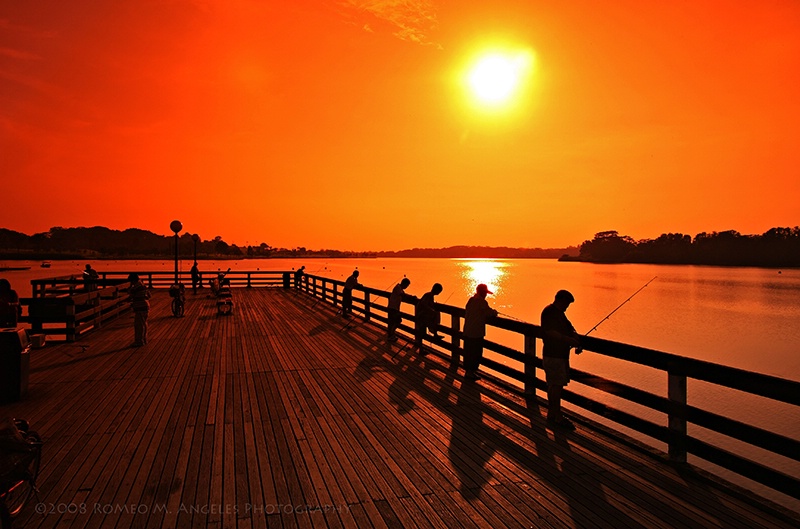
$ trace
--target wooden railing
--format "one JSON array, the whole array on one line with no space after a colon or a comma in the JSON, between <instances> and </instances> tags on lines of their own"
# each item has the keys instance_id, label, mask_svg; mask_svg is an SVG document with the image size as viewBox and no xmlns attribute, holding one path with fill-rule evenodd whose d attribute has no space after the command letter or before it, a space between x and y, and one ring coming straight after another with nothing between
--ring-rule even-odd
<instances>
[{"instance_id":1,"label":"wooden railing","mask_svg":"<svg viewBox=\"0 0 800 529\"><path fill-rule=\"evenodd\" d=\"M21 304L27 307L27 315L21 321L31 324L31 334L42 334L54 336L62 336L68 341L73 341L90 330L101 327L105 322L117 316L128 309L127 283L99 287L88 291L69 280L65 283L49 281L46 286L42 284L34 286L34 293L40 294L32 298L24 298L20 300Z\"/></svg>"},{"instance_id":2,"label":"wooden railing","mask_svg":"<svg viewBox=\"0 0 800 529\"><path fill-rule=\"evenodd\" d=\"M800 481L797 477L734 453L707 440L702 440L687 433L687 425L692 424L795 461L800 461L800 441L783 435L695 407L688 403L687 379L703 381L794 406L800 406L800 382L793 381L598 338L586 337L582 340L583 350L661 371L665 379L666 395L660 395L575 369L570 370L573 381L663 414L665 424L659 424L569 390L562 392L564 400L613 422L667 444L669 461L686 462L688 453L792 497L800 499ZM487 340L483 341L484 349L520 364L520 369L484 356L481 369L495 375L499 383L505 380L517 381L519 390L532 396L536 389L546 390L545 381L537 376L537 370L542 368L542 359L536 355L536 344L542 333L540 326L497 316L486 324L515 333L521 337L522 351ZM445 337L430 343L431 349L450 356L452 363L459 363L462 350L462 323L465 313L463 308L437 304L441 313L449 316L449 325L440 325L438 332ZM387 322L387 307L375 301L389 296L389 292L362 286L355 288L353 299L354 312L358 312L368 321ZM300 285L301 290L325 302L340 306L344 283L333 279L307 274ZM414 314L402 310L413 303L414 298L406 295L401 310L403 322L399 328L413 336Z\"/></svg>"},{"instance_id":3,"label":"wooden railing","mask_svg":"<svg viewBox=\"0 0 800 529\"><path fill-rule=\"evenodd\" d=\"M571 373L573 381L662 414L666 420L661 424L569 390L564 391L563 400L667 445L669 460L684 463L690 454L800 500L800 481L797 477L734 453L711 442L689 435L687 425L692 424L794 461L800 461L800 441L693 406L688 402L687 383L689 379L707 382L796 407L800 406L800 383L788 380L598 338L584 337L583 350L660 371L665 379L667 392L661 395L575 369ZM100 277L99 290L86 292L82 280L66 277L32 281L34 297L22 300L29 313L25 320L31 323L33 331L65 334L70 341L127 309L127 272L103 272ZM541 327L499 316L489 321L487 325L508 331L521 339L521 351L486 339L483 348L518 364L519 368L485 356L481 368L498 382L530 395L547 387L538 374L543 362L536 354L537 340L541 338ZM305 274L299 285L295 285L292 271L231 271L225 276L233 287L294 287L322 302L340 306L344 283L338 280ZM438 331L442 337L428 344L438 355L448 355L453 363L459 363L461 355L463 308L436 304L442 314L449 316L449 325L440 325ZM353 296L354 312L362 314L366 321L386 324L388 292L360 285ZM138 272L145 284L153 288L167 288L174 283L174 272ZM405 295L400 330L413 338L415 315L407 311L415 299ZM191 283L189 273L181 273L178 278L188 287ZM203 272L206 285L218 272ZM62 324L58 329L43 329L43 324Z\"/></svg>"},{"instance_id":4,"label":"wooden railing","mask_svg":"<svg viewBox=\"0 0 800 529\"><path fill-rule=\"evenodd\" d=\"M20 321L30 323L31 333L59 337L71 342L129 309L127 289L129 272L125 271L99 272L99 279L90 285L80 276L74 275L32 280L32 297L20 299L21 303L27 309L27 313ZM229 280L232 287L289 287L293 280L293 273L285 271L223 271L225 279ZM168 289L175 281L175 273L168 271L137 272L147 288ZM209 282L218 276L219 271L201 271L205 289L209 289ZM191 287L191 273L179 272L178 280L187 286Z\"/></svg>"}]
</instances>

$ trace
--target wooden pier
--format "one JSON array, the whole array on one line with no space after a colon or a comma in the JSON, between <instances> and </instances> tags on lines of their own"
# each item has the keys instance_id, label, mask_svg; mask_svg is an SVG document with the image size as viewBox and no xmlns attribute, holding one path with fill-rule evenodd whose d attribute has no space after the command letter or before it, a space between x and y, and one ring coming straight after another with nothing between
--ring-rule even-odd
<instances>
[{"instance_id":1,"label":"wooden pier","mask_svg":"<svg viewBox=\"0 0 800 529\"><path fill-rule=\"evenodd\" d=\"M133 349L132 314L124 314L79 341L32 351L29 394L18 403L0 406L0 414L27 418L45 439L38 505L30 504L17 521L20 528L156 527L260 528L265 527L331 528L460 527L585 528L688 527L763 528L798 527L800 516L767 504L741 490L726 487L686 465L669 463L582 423L571 433L547 430L539 401L488 381L468 382L445 354L419 355L403 341L387 345L382 328L359 319L348 328L332 306L322 302L291 288L234 289L235 310L231 316L218 316L214 299L187 294L186 316L174 319L166 291L157 292L152 300L148 344Z\"/></svg>"}]
</instances>

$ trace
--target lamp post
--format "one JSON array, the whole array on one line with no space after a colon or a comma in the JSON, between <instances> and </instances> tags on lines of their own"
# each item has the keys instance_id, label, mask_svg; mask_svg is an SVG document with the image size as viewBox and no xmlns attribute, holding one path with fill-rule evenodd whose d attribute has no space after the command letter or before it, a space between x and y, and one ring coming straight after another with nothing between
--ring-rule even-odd
<instances>
[{"instance_id":1,"label":"lamp post","mask_svg":"<svg viewBox=\"0 0 800 529\"><path fill-rule=\"evenodd\" d=\"M182 224L179 220L175 220L170 223L170 228L175 234L175 285L179 284L178 273L178 234L182 229Z\"/></svg>"}]
</instances>

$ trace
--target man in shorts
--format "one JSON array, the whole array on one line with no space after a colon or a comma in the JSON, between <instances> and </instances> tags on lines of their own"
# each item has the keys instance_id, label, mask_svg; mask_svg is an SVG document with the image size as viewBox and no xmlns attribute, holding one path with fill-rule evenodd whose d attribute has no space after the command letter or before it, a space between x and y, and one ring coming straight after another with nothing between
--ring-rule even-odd
<instances>
[{"instance_id":1,"label":"man in shorts","mask_svg":"<svg viewBox=\"0 0 800 529\"><path fill-rule=\"evenodd\" d=\"M541 316L541 324L543 335L543 363L547 387L548 408L547 421L548 425L570 430L575 430L573 423L563 416L561 408L561 397L563 389L570 381L569 364L570 348L580 346L579 336L564 313L574 300L573 294L565 290L561 290L556 293L554 302L543 309ZM576 354L581 353L578 348Z\"/></svg>"}]
</instances>

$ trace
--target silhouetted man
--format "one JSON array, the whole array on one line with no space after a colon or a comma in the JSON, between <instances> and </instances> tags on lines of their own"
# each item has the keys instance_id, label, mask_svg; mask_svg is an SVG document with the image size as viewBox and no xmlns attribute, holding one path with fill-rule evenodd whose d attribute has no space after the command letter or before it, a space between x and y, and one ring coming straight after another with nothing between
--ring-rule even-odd
<instances>
[{"instance_id":1,"label":"silhouetted man","mask_svg":"<svg viewBox=\"0 0 800 529\"><path fill-rule=\"evenodd\" d=\"M304 272L305 266L302 266L296 270L294 274L294 285L296 289L299 289L301 285L302 278L304 274Z\"/></svg>"},{"instance_id":2,"label":"silhouetted man","mask_svg":"<svg viewBox=\"0 0 800 529\"><path fill-rule=\"evenodd\" d=\"M487 294L492 293L485 284L478 284L476 292L468 301L465 308L465 318L463 331L464 341L464 358L465 378L469 380L475 380L479 379L478 371L482 357L483 348L482 343L485 332L485 325L488 318L497 316L499 312L490 308L486 299Z\"/></svg>"},{"instance_id":3,"label":"silhouetted man","mask_svg":"<svg viewBox=\"0 0 800 529\"><path fill-rule=\"evenodd\" d=\"M416 337L415 344L421 355L427 354L423 347L423 341L429 330L434 338L438 338L438 328L440 321L440 313L436 307L435 296L441 293L444 290L441 284L435 283L430 291L424 294L416 304Z\"/></svg>"},{"instance_id":4,"label":"silhouetted man","mask_svg":"<svg viewBox=\"0 0 800 529\"><path fill-rule=\"evenodd\" d=\"M147 344L147 323L150 305L149 304L150 294L146 287L141 281L138 273L131 273L128 278L130 286L128 290L131 304L134 314L134 326L135 336L133 345L137 347Z\"/></svg>"},{"instance_id":5,"label":"silhouetted man","mask_svg":"<svg viewBox=\"0 0 800 529\"><path fill-rule=\"evenodd\" d=\"M193 293L196 294L198 286L202 289L202 277L199 271L198 263L195 261L191 269L191 279L192 283Z\"/></svg>"},{"instance_id":6,"label":"silhouetted man","mask_svg":"<svg viewBox=\"0 0 800 529\"><path fill-rule=\"evenodd\" d=\"M405 289L411 284L409 278L403 278L399 284L395 285L388 299L387 314L387 324L388 332L387 339L390 341L397 341L396 330L402 320L400 309Z\"/></svg>"},{"instance_id":7,"label":"silhouetted man","mask_svg":"<svg viewBox=\"0 0 800 529\"><path fill-rule=\"evenodd\" d=\"M96 270L94 270L90 264L86 264L85 269L83 273L83 279L86 291L93 291L97 289L97 284L99 280L99 275Z\"/></svg>"},{"instance_id":8,"label":"silhouetted man","mask_svg":"<svg viewBox=\"0 0 800 529\"><path fill-rule=\"evenodd\" d=\"M575 429L573 423L563 416L561 408L561 396L564 388L570 381L569 355L571 347L580 347L579 336L564 313L574 300L573 294L565 290L559 290L555 296L554 302L546 307L541 313L541 325L543 333L543 364L547 386L548 408L547 421L549 425L571 430Z\"/></svg>"},{"instance_id":9,"label":"silhouetted man","mask_svg":"<svg viewBox=\"0 0 800 529\"><path fill-rule=\"evenodd\" d=\"M354 270L352 274L347 279L345 282L342 295L342 317L350 317L352 310L352 289L359 285L358 278L359 274L359 270Z\"/></svg>"}]
</instances>

